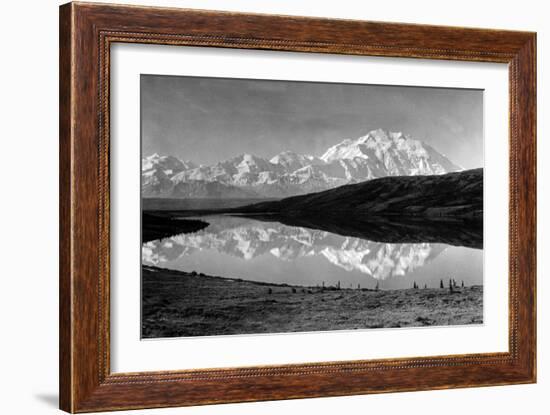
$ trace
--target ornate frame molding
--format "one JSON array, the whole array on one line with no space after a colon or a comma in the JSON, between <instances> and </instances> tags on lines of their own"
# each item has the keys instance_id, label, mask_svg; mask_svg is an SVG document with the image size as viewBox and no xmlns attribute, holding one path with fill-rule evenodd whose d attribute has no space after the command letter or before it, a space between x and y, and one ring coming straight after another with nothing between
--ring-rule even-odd
<instances>
[{"instance_id":1,"label":"ornate frame molding","mask_svg":"<svg viewBox=\"0 0 550 415\"><path fill-rule=\"evenodd\" d=\"M323 396L535 382L536 370L535 271L536 109L536 37L533 33L382 23L213 12L176 9L70 3L60 8L60 396L60 408L70 412L80 412ZM273 50L509 63L510 85L510 187L509 352L415 358L313 363L274 366L114 374L110 372L109 306L110 290L109 102L110 45L117 42Z\"/></svg>"}]
</instances>

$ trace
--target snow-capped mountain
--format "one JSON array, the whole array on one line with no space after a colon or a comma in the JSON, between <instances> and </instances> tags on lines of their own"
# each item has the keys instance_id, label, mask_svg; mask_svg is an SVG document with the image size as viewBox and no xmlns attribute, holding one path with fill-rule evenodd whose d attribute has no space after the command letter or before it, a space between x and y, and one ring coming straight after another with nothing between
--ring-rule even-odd
<instances>
[{"instance_id":1,"label":"snow-capped mountain","mask_svg":"<svg viewBox=\"0 0 550 415\"><path fill-rule=\"evenodd\" d=\"M181 198L192 197L215 198L284 197L309 193L381 177L405 175L424 175L441 174L462 169L430 146L403 133L388 132L378 129L356 139L347 139L331 147L320 157L296 154L290 151L281 152L269 160L250 154L244 154L207 166L203 165L199 166L189 161L184 162L174 157L155 154L142 160L142 193L144 197L170 197Z\"/></svg>"},{"instance_id":2,"label":"snow-capped mountain","mask_svg":"<svg viewBox=\"0 0 550 415\"><path fill-rule=\"evenodd\" d=\"M171 179L173 176L183 171L196 168L197 165L189 161L182 161L175 157L171 156L161 156L156 153L148 157L142 159L142 192L144 195L149 194L161 194L173 192L173 183Z\"/></svg>"},{"instance_id":3,"label":"snow-capped mountain","mask_svg":"<svg viewBox=\"0 0 550 415\"><path fill-rule=\"evenodd\" d=\"M190 161L182 161L175 157L171 156L161 156L156 153L142 160L142 171L148 171L156 169L161 170L166 174L171 175L179 172L184 170L193 169L197 167L197 165Z\"/></svg>"},{"instance_id":4,"label":"snow-capped mountain","mask_svg":"<svg viewBox=\"0 0 550 415\"><path fill-rule=\"evenodd\" d=\"M306 166L311 165L320 165L324 164L323 160L313 156L307 155L300 155L290 151L285 151L280 153L273 157L270 161L272 163L280 166L286 171L294 171Z\"/></svg>"},{"instance_id":5,"label":"snow-capped mountain","mask_svg":"<svg viewBox=\"0 0 550 415\"><path fill-rule=\"evenodd\" d=\"M364 136L354 140L346 140L328 149L320 158L327 163L340 160L367 160L372 161L368 166L372 174L376 177L403 175L418 175L441 174L461 170L447 158L425 143L415 140L401 132L389 132L379 129L370 132Z\"/></svg>"}]
</instances>

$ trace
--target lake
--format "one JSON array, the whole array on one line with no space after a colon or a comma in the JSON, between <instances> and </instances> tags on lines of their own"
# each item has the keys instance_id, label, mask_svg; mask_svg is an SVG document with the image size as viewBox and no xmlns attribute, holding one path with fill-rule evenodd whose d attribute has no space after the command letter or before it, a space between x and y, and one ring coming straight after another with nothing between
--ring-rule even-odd
<instances>
[{"instance_id":1,"label":"lake","mask_svg":"<svg viewBox=\"0 0 550 415\"><path fill-rule=\"evenodd\" d=\"M449 278L453 278L460 284L462 280L467 286L483 284L483 249L432 242L408 243L395 243L377 242L355 236L347 236L323 230L291 225L245 217L221 215L212 215L196 218L208 223L208 227L196 232L176 235L143 243L142 249L142 264L179 271L203 273L207 275L279 284L310 286L328 286L340 284L342 288L373 288L378 284L380 289L392 289L411 288L415 281L420 287L438 288L441 278L447 287Z\"/></svg>"}]
</instances>

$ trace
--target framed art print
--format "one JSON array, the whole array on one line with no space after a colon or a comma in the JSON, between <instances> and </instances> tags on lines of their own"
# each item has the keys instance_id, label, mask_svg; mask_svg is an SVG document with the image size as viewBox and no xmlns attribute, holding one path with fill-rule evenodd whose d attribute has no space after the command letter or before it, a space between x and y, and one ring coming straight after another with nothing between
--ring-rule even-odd
<instances>
[{"instance_id":1,"label":"framed art print","mask_svg":"<svg viewBox=\"0 0 550 415\"><path fill-rule=\"evenodd\" d=\"M483 324L483 110L481 90L448 89L271 80L141 75L142 180L141 185L142 223L141 338L155 338L299 332L477 324ZM418 129L433 138L431 145L403 132ZM394 125L394 131L378 128L365 131L365 125ZM461 159L459 165L435 149L448 145L444 153ZM184 160L185 155L193 155L196 160ZM456 135L448 131L454 124Z\"/></svg>"},{"instance_id":2,"label":"framed art print","mask_svg":"<svg viewBox=\"0 0 550 415\"><path fill-rule=\"evenodd\" d=\"M60 407L68 413L523 383L535 382L535 220L535 33L520 32L77 3L70 3L60 8L60 299Z\"/></svg>"}]
</instances>

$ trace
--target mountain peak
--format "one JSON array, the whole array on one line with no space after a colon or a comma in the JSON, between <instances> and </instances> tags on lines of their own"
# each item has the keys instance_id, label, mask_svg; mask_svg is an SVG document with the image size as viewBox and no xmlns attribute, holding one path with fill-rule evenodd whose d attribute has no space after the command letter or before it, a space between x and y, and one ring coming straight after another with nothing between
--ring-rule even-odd
<instances>
[{"instance_id":1,"label":"mountain peak","mask_svg":"<svg viewBox=\"0 0 550 415\"><path fill-rule=\"evenodd\" d=\"M304 157L294 152L289 150L286 150L279 153L273 157L270 161L275 162L282 159L282 160L289 159L297 159L303 157Z\"/></svg>"},{"instance_id":2,"label":"mountain peak","mask_svg":"<svg viewBox=\"0 0 550 415\"><path fill-rule=\"evenodd\" d=\"M391 132L385 130L381 128L379 128L374 130L368 131L370 132L366 135L377 139L388 139L391 133Z\"/></svg>"},{"instance_id":3,"label":"mountain peak","mask_svg":"<svg viewBox=\"0 0 550 415\"><path fill-rule=\"evenodd\" d=\"M253 162L256 160L261 160L261 158L250 153L242 153L230 159L230 161L235 162L233 163L248 162Z\"/></svg>"},{"instance_id":4,"label":"mountain peak","mask_svg":"<svg viewBox=\"0 0 550 415\"><path fill-rule=\"evenodd\" d=\"M380 128L373 130L369 131L365 136L360 137L356 140L352 140L360 144L364 144L370 141L374 143L396 143L400 141L407 140L411 140L411 136L407 135L400 131L394 132Z\"/></svg>"},{"instance_id":5,"label":"mountain peak","mask_svg":"<svg viewBox=\"0 0 550 415\"><path fill-rule=\"evenodd\" d=\"M280 153L270 159L270 163L281 167L290 173L300 169L310 164L314 161L314 157L310 156L302 155L296 153L292 151L287 150Z\"/></svg>"},{"instance_id":6,"label":"mountain peak","mask_svg":"<svg viewBox=\"0 0 550 415\"><path fill-rule=\"evenodd\" d=\"M365 135L355 140L347 139L328 149L320 158L327 163L344 160L350 160L363 159L368 160L371 165L376 166L379 172L375 177L403 175L438 174L460 170L462 169L453 163L443 155L428 145L419 140L415 140L401 132L391 132L380 129L370 131Z\"/></svg>"}]
</instances>

